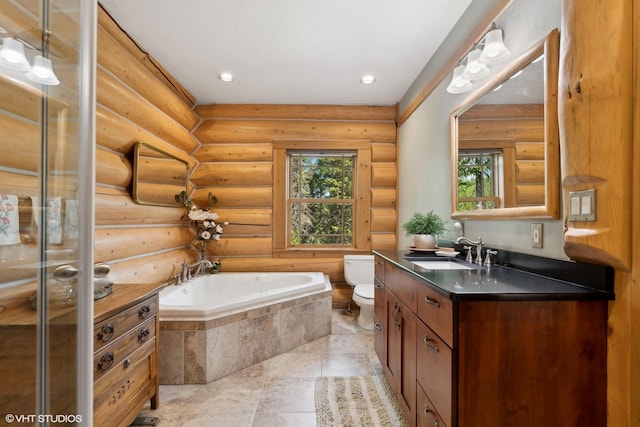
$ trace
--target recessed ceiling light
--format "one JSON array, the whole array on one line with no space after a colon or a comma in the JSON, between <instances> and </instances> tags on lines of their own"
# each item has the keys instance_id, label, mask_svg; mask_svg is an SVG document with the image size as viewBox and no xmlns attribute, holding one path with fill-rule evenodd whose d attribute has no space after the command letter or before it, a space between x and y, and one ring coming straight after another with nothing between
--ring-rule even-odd
<instances>
[{"instance_id":1,"label":"recessed ceiling light","mask_svg":"<svg viewBox=\"0 0 640 427\"><path fill-rule=\"evenodd\" d=\"M361 77L360 81L362 84L369 85L375 83L376 80L374 76L372 75L365 75Z\"/></svg>"},{"instance_id":2,"label":"recessed ceiling light","mask_svg":"<svg viewBox=\"0 0 640 427\"><path fill-rule=\"evenodd\" d=\"M233 74L225 72L218 74L218 78L222 81L225 82L230 82L234 81L235 77Z\"/></svg>"}]
</instances>

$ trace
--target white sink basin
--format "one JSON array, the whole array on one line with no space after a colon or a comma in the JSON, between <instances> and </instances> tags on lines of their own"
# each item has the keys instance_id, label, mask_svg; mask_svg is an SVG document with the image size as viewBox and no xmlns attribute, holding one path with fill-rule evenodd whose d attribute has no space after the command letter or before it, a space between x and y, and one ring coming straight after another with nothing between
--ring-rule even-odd
<instances>
[{"instance_id":1,"label":"white sink basin","mask_svg":"<svg viewBox=\"0 0 640 427\"><path fill-rule=\"evenodd\" d=\"M432 270L467 270L472 269L472 267L459 263L448 261L412 261L413 264L425 269Z\"/></svg>"}]
</instances>

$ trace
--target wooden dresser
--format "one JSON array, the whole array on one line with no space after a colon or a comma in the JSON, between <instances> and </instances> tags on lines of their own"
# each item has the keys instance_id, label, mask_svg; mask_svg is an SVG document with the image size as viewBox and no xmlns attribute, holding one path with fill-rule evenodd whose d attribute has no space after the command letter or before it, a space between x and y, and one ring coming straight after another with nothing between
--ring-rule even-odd
<instances>
[{"instance_id":1,"label":"wooden dresser","mask_svg":"<svg viewBox=\"0 0 640 427\"><path fill-rule=\"evenodd\" d=\"M158 341L157 332L159 328L158 309L159 301L157 285L114 285L112 294L94 303L94 426L127 426L131 424L148 400L154 410L159 405L158 355Z\"/></svg>"}]
</instances>

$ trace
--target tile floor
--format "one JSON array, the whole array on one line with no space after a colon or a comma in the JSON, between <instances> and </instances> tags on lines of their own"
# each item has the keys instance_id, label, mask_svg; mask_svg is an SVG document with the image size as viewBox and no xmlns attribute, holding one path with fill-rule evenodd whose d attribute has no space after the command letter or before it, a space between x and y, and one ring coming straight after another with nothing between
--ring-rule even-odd
<instances>
[{"instance_id":1,"label":"tile floor","mask_svg":"<svg viewBox=\"0 0 640 427\"><path fill-rule=\"evenodd\" d=\"M226 377L204 385L160 385L160 407L156 410L146 410L141 414L160 417L160 427L188 426L245 427L316 427L314 392L314 379L319 376L344 376L373 375L381 373L381 367L373 348L373 333L359 328L356 321L356 312L350 314L343 310L332 310L332 334L324 337Z\"/></svg>"}]
</instances>

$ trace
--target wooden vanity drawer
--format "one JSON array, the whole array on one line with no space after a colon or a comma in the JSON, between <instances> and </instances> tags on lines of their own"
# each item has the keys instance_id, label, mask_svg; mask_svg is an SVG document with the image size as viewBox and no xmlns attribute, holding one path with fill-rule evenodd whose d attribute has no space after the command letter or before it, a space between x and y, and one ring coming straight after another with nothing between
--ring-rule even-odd
<instances>
[{"instance_id":1,"label":"wooden vanity drawer","mask_svg":"<svg viewBox=\"0 0 640 427\"><path fill-rule=\"evenodd\" d=\"M379 281L376 277L374 280L374 313L380 318L385 317L385 288L383 283Z\"/></svg>"},{"instance_id":2,"label":"wooden vanity drawer","mask_svg":"<svg viewBox=\"0 0 640 427\"><path fill-rule=\"evenodd\" d=\"M157 313L158 307L157 297L152 297L121 312L95 325L94 330L94 352L99 350L104 346L111 342L115 341L119 337L144 320L154 317Z\"/></svg>"},{"instance_id":3,"label":"wooden vanity drawer","mask_svg":"<svg viewBox=\"0 0 640 427\"><path fill-rule=\"evenodd\" d=\"M387 268L385 272L385 286L399 298L411 311L415 313L417 308L416 302L417 300L417 289L423 285L409 274L396 268Z\"/></svg>"},{"instance_id":4,"label":"wooden vanity drawer","mask_svg":"<svg viewBox=\"0 0 640 427\"><path fill-rule=\"evenodd\" d=\"M125 335L120 337L94 354L94 381L119 364L129 365L132 363L130 354L146 343L155 339L156 333L156 327L155 316L136 327L132 329Z\"/></svg>"},{"instance_id":5,"label":"wooden vanity drawer","mask_svg":"<svg viewBox=\"0 0 640 427\"><path fill-rule=\"evenodd\" d=\"M113 368L110 375L105 376L94 382L94 426L126 426L130 424L132 411L138 412L140 403L150 399L155 393L156 370L155 349L155 336L129 356L130 364L121 363Z\"/></svg>"},{"instance_id":6,"label":"wooden vanity drawer","mask_svg":"<svg viewBox=\"0 0 640 427\"><path fill-rule=\"evenodd\" d=\"M422 387L440 415L447 425L453 425L451 421L452 415L453 387L453 353L450 347L435 334L429 327L418 321L416 337L417 353L417 364L416 375L417 381Z\"/></svg>"},{"instance_id":7,"label":"wooden vanity drawer","mask_svg":"<svg viewBox=\"0 0 640 427\"><path fill-rule=\"evenodd\" d=\"M428 398L426 394L418 383L416 400L417 421L417 427L449 427L440 416L435 407Z\"/></svg>"},{"instance_id":8,"label":"wooden vanity drawer","mask_svg":"<svg viewBox=\"0 0 640 427\"><path fill-rule=\"evenodd\" d=\"M453 305L452 301L425 285L421 284L418 288L417 306L417 313L420 319L427 325L444 341L452 348L454 347L453 342Z\"/></svg>"}]
</instances>

